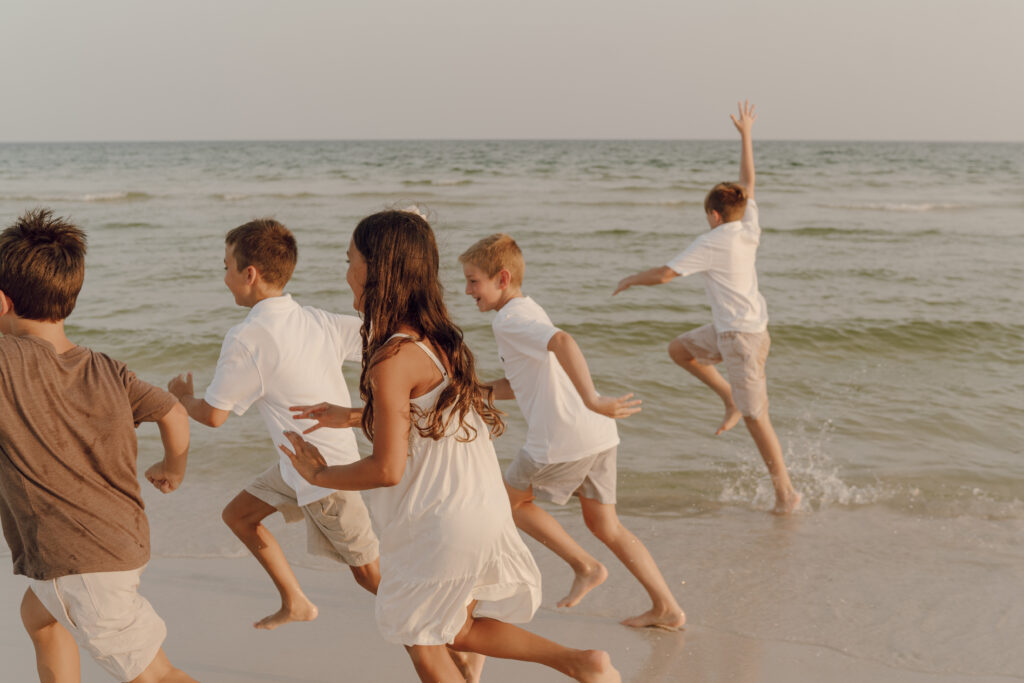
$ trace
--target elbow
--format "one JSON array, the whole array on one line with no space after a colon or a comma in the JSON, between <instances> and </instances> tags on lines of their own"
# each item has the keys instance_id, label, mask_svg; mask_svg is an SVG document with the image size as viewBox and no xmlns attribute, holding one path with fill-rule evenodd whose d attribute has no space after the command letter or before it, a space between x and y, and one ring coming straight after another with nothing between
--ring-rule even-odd
<instances>
[{"instance_id":1,"label":"elbow","mask_svg":"<svg viewBox=\"0 0 1024 683\"><path fill-rule=\"evenodd\" d=\"M205 417L207 418L201 422L210 428L217 428L223 425L227 419L227 414L217 414L211 414Z\"/></svg>"},{"instance_id":2,"label":"elbow","mask_svg":"<svg viewBox=\"0 0 1024 683\"><path fill-rule=\"evenodd\" d=\"M392 468L384 468L379 474L377 481L378 486L382 488L388 488L393 487L400 483L403 472Z\"/></svg>"}]
</instances>

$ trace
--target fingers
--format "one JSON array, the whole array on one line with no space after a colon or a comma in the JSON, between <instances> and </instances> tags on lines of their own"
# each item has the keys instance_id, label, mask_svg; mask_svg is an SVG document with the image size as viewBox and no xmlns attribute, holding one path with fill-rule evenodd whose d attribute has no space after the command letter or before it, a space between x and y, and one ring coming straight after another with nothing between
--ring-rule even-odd
<instances>
[{"instance_id":1,"label":"fingers","mask_svg":"<svg viewBox=\"0 0 1024 683\"><path fill-rule=\"evenodd\" d=\"M319 429L323 427L324 425L320 423L318 423L308 428L301 433L304 434L308 434Z\"/></svg>"}]
</instances>

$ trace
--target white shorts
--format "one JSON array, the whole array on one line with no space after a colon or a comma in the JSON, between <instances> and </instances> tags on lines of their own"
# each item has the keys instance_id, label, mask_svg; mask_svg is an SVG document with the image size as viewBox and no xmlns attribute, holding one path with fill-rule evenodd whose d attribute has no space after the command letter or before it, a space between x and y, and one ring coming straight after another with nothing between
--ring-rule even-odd
<instances>
[{"instance_id":1,"label":"white shorts","mask_svg":"<svg viewBox=\"0 0 1024 683\"><path fill-rule=\"evenodd\" d=\"M257 477L245 490L249 494L278 509L288 524L306 519L307 550L310 554L334 559L356 568L372 562L379 557L379 546L366 505L358 491L336 491L321 499L303 506L298 506L295 491L284 481L278 464L274 464Z\"/></svg>"},{"instance_id":2,"label":"white shorts","mask_svg":"<svg viewBox=\"0 0 1024 683\"><path fill-rule=\"evenodd\" d=\"M79 646L88 652L100 666L120 681L130 681L138 677L152 663L167 635L165 624L147 600L138 593L139 580L145 566L134 570L75 574L44 581L31 580L31 589L53 617L72 634Z\"/></svg>"},{"instance_id":3,"label":"white shorts","mask_svg":"<svg viewBox=\"0 0 1024 683\"><path fill-rule=\"evenodd\" d=\"M616 500L616 470L617 446L575 461L549 464L538 463L530 458L525 451L520 451L507 468L504 474L505 482L514 489L523 490L531 488L536 498L563 505L574 495L580 495L603 504L614 504Z\"/></svg>"},{"instance_id":4,"label":"white shorts","mask_svg":"<svg viewBox=\"0 0 1024 683\"><path fill-rule=\"evenodd\" d=\"M750 333L731 331L718 333L712 324L707 324L680 335L677 339L700 364L709 365L724 362L735 405L744 417L758 418L768 407L766 363L770 347L770 336L768 332Z\"/></svg>"}]
</instances>

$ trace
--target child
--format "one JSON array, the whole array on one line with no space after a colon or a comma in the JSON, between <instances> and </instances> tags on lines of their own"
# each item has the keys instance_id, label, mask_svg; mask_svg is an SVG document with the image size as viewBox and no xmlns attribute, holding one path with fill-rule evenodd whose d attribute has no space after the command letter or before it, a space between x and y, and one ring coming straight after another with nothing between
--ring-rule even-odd
<instances>
[{"instance_id":1,"label":"child","mask_svg":"<svg viewBox=\"0 0 1024 683\"><path fill-rule=\"evenodd\" d=\"M257 219L226 233L224 281L238 305L252 308L244 321L231 329L225 337L215 375L202 400L193 396L192 373L172 379L169 387L196 421L215 428L224 423L231 410L240 415L256 404L276 445L286 442L281 433L293 425L290 408L323 396L337 406L328 415L313 405L306 408L333 426L350 427L357 423L359 412L350 410L350 396L341 368L343 361L360 359L360 319L301 306L283 291L297 262L297 246L292 233L273 219ZM364 503L359 493L341 492L309 485L279 452L274 463L226 506L222 518L267 571L281 597L281 609L253 624L256 628L269 630L293 621L315 620L318 610L301 589L276 539L260 522L279 509L288 523L306 518L307 550L348 564L357 583L374 593L379 582L378 544ZM333 465L353 462L360 456L352 429L321 430L309 436Z\"/></svg>"},{"instance_id":2,"label":"child","mask_svg":"<svg viewBox=\"0 0 1024 683\"><path fill-rule=\"evenodd\" d=\"M576 573L569 593L557 605L570 608L608 577L604 566L575 542L558 522L534 501L537 496L562 506L574 495L578 495L585 524L617 556L642 584L653 602L649 611L621 622L634 627L659 627L674 630L682 627L686 619L648 550L620 521L616 513L616 456L619 440L614 418L623 418L640 411L639 400L631 400L632 393L615 399L597 394L585 360L573 337L555 327L542 308L531 298L523 296L521 289L525 266L522 254L514 239L500 233L478 241L459 257L467 283L466 293L474 298L480 311L498 311L491 323L506 377L491 384L498 399L516 399L528 423L527 441L503 475L517 526L558 554Z\"/></svg>"},{"instance_id":3,"label":"child","mask_svg":"<svg viewBox=\"0 0 1024 683\"><path fill-rule=\"evenodd\" d=\"M496 458L489 436L504 429L499 414L475 374L473 356L447 312L438 278L438 254L431 226L418 214L405 211L384 211L361 220L349 245L347 281L353 292L355 309L364 312L361 394L365 403L361 426L373 445L372 455L350 465L330 467L313 446L291 431L287 435L295 452L283 447L298 469L313 484L348 490L375 489L368 499L382 538L382 578L376 604L377 623L386 640L406 645L421 681L450 683L465 680L445 646L474 654L464 678L478 681L483 654L542 663L580 681L609 682L621 680L604 651L568 649L505 622L528 622L540 602L540 577L535 562L516 531L501 485Z\"/></svg>"},{"instance_id":4,"label":"child","mask_svg":"<svg viewBox=\"0 0 1024 683\"><path fill-rule=\"evenodd\" d=\"M711 231L702 235L665 266L657 267L621 279L612 296L632 286L662 284L678 276L702 272L711 305L713 322L685 333L669 343L669 355L674 361L710 387L723 401L726 413L716 435L731 429L742 416L771 476L776 495L775 514L788 514L798 507L801 497L791 485L784 461L781 446L769 419L765 366L770 344L766 303L758 289L755 261L760 235L758 208L754 199L755 177L751 130L756 117L753 106L747 102L739 106L739 119L731 117L741 137L740 182L715 185L705 198L705 212ZM725 380L713 365L724 361L730 380Z\"/></svg>"},{"instance_id":5,"label":"child","mask_svg":"<svg viewBox=\"0 0 1024 683\"><path fill-rule=\"evenodd\" d=\"M187 414L171 395L138 379L124 364L70 341L64 333L64 319L71 314L84 279L85 232L47 210L28 211L0 235L0 412L0 518L16 572L32 579L21 605L21 617L34 646L40 681L78 681L80 676L78 645L87 650L102 668L121 681L194 681L170 664L162 648L166 625L138 590L139 579L150 557L149 530L136 471L137 443L133 428L142 422L157 421L165 453L163 460L147 469L146 478L164 494L177 489L185 474L189 437Z\"/></svg>"}]
</instances>

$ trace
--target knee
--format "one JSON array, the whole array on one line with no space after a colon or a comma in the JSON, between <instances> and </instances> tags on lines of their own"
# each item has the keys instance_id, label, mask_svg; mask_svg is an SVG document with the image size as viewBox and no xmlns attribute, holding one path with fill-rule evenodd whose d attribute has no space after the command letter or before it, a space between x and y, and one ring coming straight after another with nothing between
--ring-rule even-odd
<instances>
[{"instance_id":1,"label":"knee","mask_svg":"<svg viewBox=\"0 0 1024 683\"><path fill-rule=\"evenodd\" d=\"M696 359L689 352L678 338L671 340L668 346L668 354L673 361L681 365L691 363Z\"/></svg>"},{"instance_id":2,"label":"knee","mask_svg":"<svg viewBox=\"0 0 1024 683\"><path fill-rule=\"evenodd\" d=\"M376 561L365 565L351 567L352 574L357 584L372 593L376 594L380 583L380 576Z\"/></svg>"}]
</instances>

